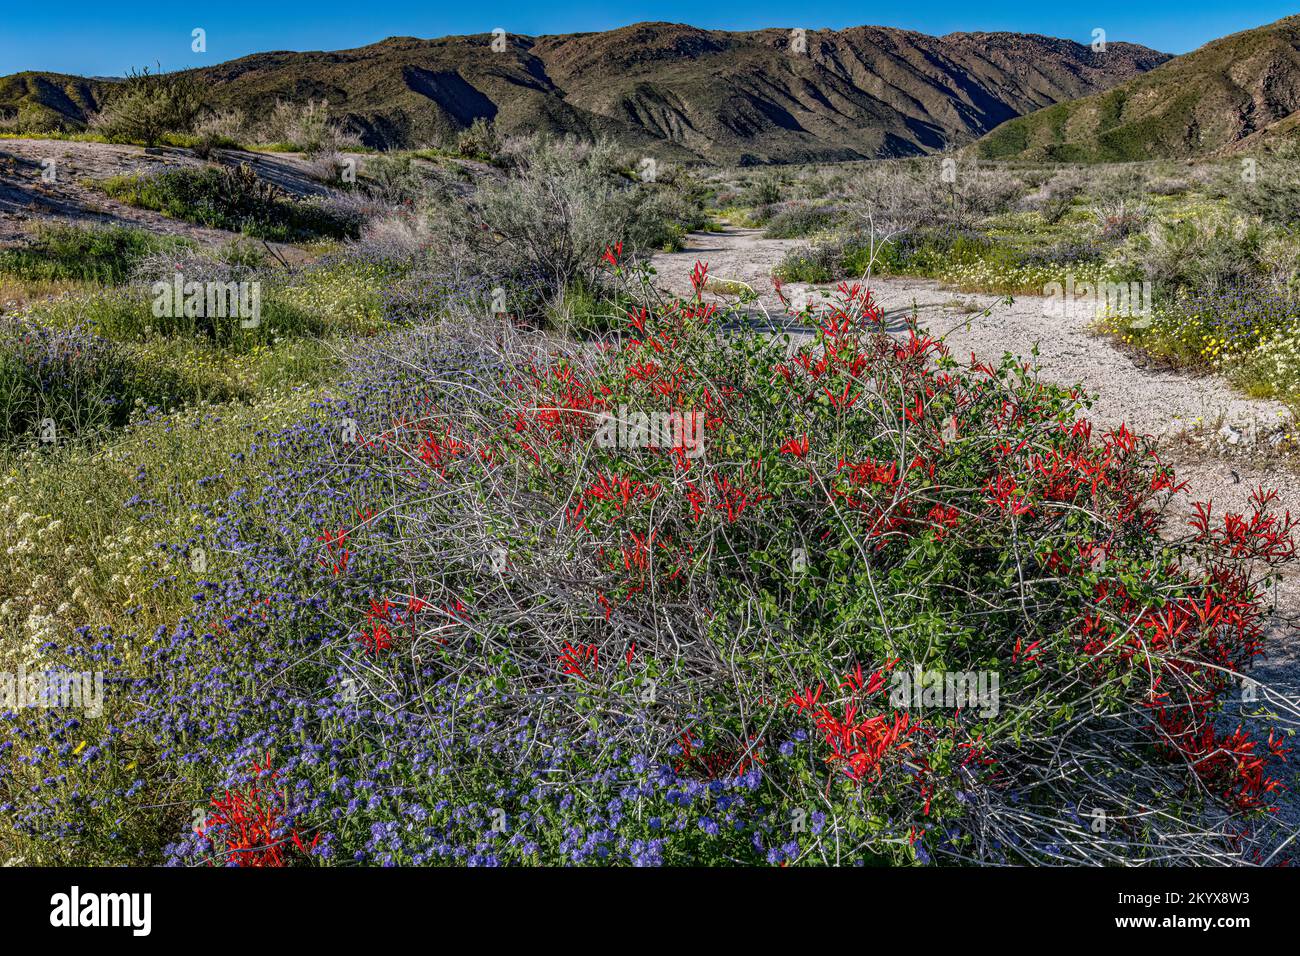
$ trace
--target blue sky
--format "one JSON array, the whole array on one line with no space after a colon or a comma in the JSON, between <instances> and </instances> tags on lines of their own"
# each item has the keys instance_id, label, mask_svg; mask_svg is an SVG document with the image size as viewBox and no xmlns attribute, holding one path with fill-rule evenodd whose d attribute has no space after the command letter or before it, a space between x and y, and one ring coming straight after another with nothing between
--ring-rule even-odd
<instances>
[{"instance_id":1,"label":"blue sky","mask_svg":"<svg viewBox=\"0 0 1300 956\"><path fill-rule=\"evenodd\" d=\"M796 3L761 0L693 2L682 0L621 0L617 2L512 0L449 5L411 0L228 0L178 3L173 0L62 0L58 4L0 0L0 75L31 69L94 75L120 75L131 67L160 63L165 70L206 65L260 51L338 49L360 46L394 35L429 37L488 32L499 26L513 33L534 34L600 30L645 20L663 20L721 29L750 29L760 27L838 28L863 24L895 26L938 35L951 31L1006 30L1047 34L1088 42L1094 27L1103 27L1111 40L1130 40L1172 53L1183 53L1219 36L1270 22L1296 12L1294 5L1253 0L1229 5L1220 0L1093 0L1066 4L1025 0L929 0L925 3L862 4L838 0L802 0ZM191 31L198 26L207 32L207 53L191 52Z\"/></svg>"}]
</instances>

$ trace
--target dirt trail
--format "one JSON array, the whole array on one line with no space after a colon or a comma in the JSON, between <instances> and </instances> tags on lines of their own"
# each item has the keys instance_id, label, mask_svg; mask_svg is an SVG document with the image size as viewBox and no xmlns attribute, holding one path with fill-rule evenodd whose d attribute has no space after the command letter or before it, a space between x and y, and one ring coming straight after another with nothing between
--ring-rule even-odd
<instances>
[{"instance_id":1,"label":"dirt trail","mask_svg":"<svg viewBox=\"0 0 1300 956\"><path fill-rule=\"evenodd\" d=\"M1097 398L1091 412L1094 421L1114 426L1124 422L1135 431L1160 436L1161 452L1189 485L1189 500L1213 500L1216 514L1244 509L1251 490L1261 484L1278 490L1283 507L1300 516L1300 476L1272 461L1270 438L1287 419L1280 403L1246 398L1217 376L1193 376L1152 369L1087 330L1094 317L1082 309L1053 315L1042 296L1017 296L1009 306L1004 297L951 291L928 279L875 279L869 283L878 304L897 317L917 309L922 325L943 336L955 356L997 361L1007 352L1030 359L1034 346L1043 378L1066 386L1079 385ZM664 289L689 295L691 269L697 260L708 263L711 278L748 283L759 295L759 304L775 317L784 314L771 282L771 270L799 240L764 239L759 230L729 229L721 233L693 233L684 252L656 255L653 262ZM1270 635L1268 660L1260 662L1260 679L1300 695L1300 569L1292 566L1276 591L1277 609ZM788 283L784 293L798 304L805 296L825 294L830 288Z\"/></svg>"}]
</instances>

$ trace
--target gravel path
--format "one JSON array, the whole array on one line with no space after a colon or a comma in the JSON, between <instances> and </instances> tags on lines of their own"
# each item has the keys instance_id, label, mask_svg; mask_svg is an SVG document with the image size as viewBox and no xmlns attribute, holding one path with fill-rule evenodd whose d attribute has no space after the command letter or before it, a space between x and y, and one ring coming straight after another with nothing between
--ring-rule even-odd
<instances>
[{"instance_id":1,"label":"gravel path","mask_svg":"<svg viewBox=\"0 0 1300 956\"><path fill-rule=\"evenodd\" d=\"M916 309L931 332L942 332L956 357L974 354L982 360L998 360L1007 352L1029 358L1036 345L1043 378L1068 386L1079 385L1097 397L1091 413L1095 421L1160 436L1161 452L1189 485L1189 500L1213 500L1216 513L1244 509L1251 490L1261 484L1278 490L1283 507L1300 516L1300 478L1272 455L1269 439L1287 419L1279 403L1246 398L1217 376L1193 376L1152 369L1087 330L1093 316L1081 310L1052 315L1043 297L1017 296L1011 304L996 296L954 292L926 279L874 279L870 284L878 304L897 316ZM721 233L693 233L684 252L656 255L653 262L665 290L690 294L689 274L696 260L708 263L711 278L744 282L758 292L760 304L776 317L784 313L771 283L771 270L799 240L772 240L751 229L728 229ZM1277 609L1271 628L1268 658L1260 663L1259 679L1300 696L1300 568L1292 566L1276 591ZM828 290L792 283L785 286L786 295L798 303L803 296L824 294Z\"/></svg>"}]
</instances>

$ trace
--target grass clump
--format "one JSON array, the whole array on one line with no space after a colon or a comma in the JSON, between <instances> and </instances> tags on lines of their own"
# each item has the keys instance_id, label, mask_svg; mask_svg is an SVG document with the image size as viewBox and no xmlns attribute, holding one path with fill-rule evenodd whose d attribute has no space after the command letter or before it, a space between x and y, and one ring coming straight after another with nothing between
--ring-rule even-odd
<instances>
[{"instance_id":1,"label":"grass clump","mask_svg":"<svg viewBox=\"0 0 1300 956\"><path fill-rule=\"evenodd\" d=\"M140 261L150 255L194 248L191 241L178 237L159 237L138 229L123 227L104 227L88 228L56 224L41 226L27 246L0 250L0 273L26 280L53 282L64 280L116 284L126 281Z\"/></svg>"},{"instance_id":2,"label":"grass clump","mask_svg":"<svg viewBox=\"0 0 1300 956\"><path fill-rule=\"evenodd\" d=\"M210 166L172 170L154 175L113 177L97 185L108 195L131 205L156 211L176 219L212 228L224 229L267 240L296 241L324 238L355 238L359 233L360 224L354 216L332 209L317 201L295 199L272 184L260 179L248 165L242 164L237 167Z\"/></svg>"},{"instance_id":3,"label":"grass clump","mask_svg":"<svg viewBox=\"0 0 1300 956\"><path fill-rule=\"evenodd\" d=\"M70 438L85 437L128 422L135 411L142 407L169 405L199 397L197 390L172 370L136 360L129 351L82 328L53 329L24 318L13 318L0 323L0 443L32 439L49 445Z\"/></svg>"}]
</instances>

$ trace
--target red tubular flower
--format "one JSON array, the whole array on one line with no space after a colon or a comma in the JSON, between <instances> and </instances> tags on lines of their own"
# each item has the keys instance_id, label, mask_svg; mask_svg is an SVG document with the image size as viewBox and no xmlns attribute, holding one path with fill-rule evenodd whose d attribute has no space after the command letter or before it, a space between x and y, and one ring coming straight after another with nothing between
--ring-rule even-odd
<instances>
[{"instance_id":1,"label":"red tubular flower","mask_svg":"<svg viewBox=\"0 0 1300 956\"><path fill-rule=\"evenodd\" d=\"M1023 646L1023 639L1018 637L1013 650L1013 663L1018 662L1022 659L1028 662L1033 662L1037 664L1041 667L1042 663L1039 657L1039 641L1035 641L1027 646Z\"/></svg>"},{"instance_id":2,"label":"red tubular flower","mask_svg":"<svg viewBox=\"0 0 1300 956\"><path fill-rule=\"evenodd\" d=\"M798 458L803 458L809 453L809 438L806 432L803 435L790 438L780 446L779 452L783 454L788 454Z\"/></svg>"},{"instance_id":3,"label":"red tubular flower","mask_svg":"<svg viewBox=\"0 0 1300 956\"><path fill-rule=\"evenodd\" d=\"M708 280L708 264L703 262L697 261L691 275L691 282L695 297L697 302L701 300L703 290Z\"/></svg>"},{"instance_id":4,"label":"red tubular flower","mask_svg":"<svg viewBox=\"0 0 1300 956\"><path fill-rule=\"evenodd\" d=\"M674 766L679 775L696 770L709 780L742 775L755 765L764 765L765 761L759 755L765 743L759 738L749 737L747 746L735 748L724 748L705 753L696 753L689 732L683 731L679 738L683 756Z\"/></svg>"},{"instance_id":5,"label":"red tubular flower","mask_svg":"<svg viewBox=\"0 0 1300 956\"><path fill-rule=\"evenodd\" d=\"M593 673L599 669L598 654L598 647L594 644L588 644L575 646L570 643L566 642L559 657L562 674L576 677L582 680L589 680L588 672L584 669L586 664L590 664Z\"/></svg>"},{"instance_id":6,"label":"red tubular flower","mask_svg":"<svg viewBox=\"0 0 1300 956\"><path fill-rule=\"evenodd\" d=\"M956 527L960 521L960 512L957 508L941 504L935 504L927 513L927 517L934 529L934 540L941 540L947 536L949 530Z\"/></svg>"},{"instance_id":7,"label":"red tubular flower","mask_svg":"<svg viewBox=\"0 0 1300 956\"><path fill-rule=\"evenodd\" d=\"M860 393L852 390L852 381L846 381L843 390L838 393L833 392L827 387L823 386L822 390L829 400L832 406L837 409L846 410L852 407L860 397Z\"/></svg>"},{"instance_id":8,"label":"red tubular flower","mask_svg":"<svg viewBox=\"0 0 1300 956\"><path fill-rule=\"evenodd\" d=\"M854 670L846 674L844 681L839 685L840 689L850 689L854 691L861 691L864 685L863 671L860 663L855 665Z\"/></svg>"},{"instance_id":9,"label":"red tubular flower","mask_svg":"<svg viewBox=\"0 0 1300 956\"><path fill-rule=\"evenodd\" d=\"M983 490L986 494L986 500L1008 514L1019 516L1033 513L1033 507L1025 501L1025 495L1012 476L1000 475L986 480Z\"/></svg>"},{"instance_id":10,"label":"red tubular flower","mask_svg":"<svg viewBox=\"0 0 1300 956\"><path fill-rule=\"evenodd\" d=\"M818 701L824 688L824 684L819 684L815 691L810 687L806 687L801 695L796 691L792 692L786 703L801 712L809 712Z\"/></svg>"},{"instance_id":11,"label":"red tubular flower","mask_svg":"<svg viewBox=\"0 0 1300 956\"><path fill-rule=\"evenodd\" d=\"M365 647L368 654L374 655L381 651L391 649L393 641L391 630L386 624L378 623L371 626L369 631L363 629L359 638L360 643Z\"/></svg>"},{"instance_id":12,"label":"red tubular flower","mask_svg":"<svg viewBox=\"0 0 1300 956\"><path fill-rule=\"evenodd\" d=\"M248 770L257 778L242 790L226 790L223 796L213 796L210 806L211 810L199 832L216 850L222 863L232 862L241 867L284 867L289 861L284 850L291 845L306 855L317 846L319 834L309 844L305 844L296 828L284 834L287 795L283 789L273 786L279 772L270 771L271 759L267 752L263 763L253 762Z\"/></svg>"},{"instance_id":13,"label":"red tubular flower","mask_svg":"<svg viewBox=\"0 0 1300 956\"><path fill-rule=\"evenodd\" d=\"M315 539L324 543L326 550L326 557L317 560L321 565L328 568L336 576L344 573L349 565L351 553L344 545L347 539L348 531L345 527L335 531L327 530Z\"/></svg>"}]
</instances>

